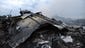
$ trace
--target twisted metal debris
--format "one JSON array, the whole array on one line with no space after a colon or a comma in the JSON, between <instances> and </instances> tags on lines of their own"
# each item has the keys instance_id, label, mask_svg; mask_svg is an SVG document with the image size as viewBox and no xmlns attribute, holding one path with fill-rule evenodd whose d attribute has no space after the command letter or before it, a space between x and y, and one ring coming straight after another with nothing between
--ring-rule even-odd
<instances>
[{"instance_id":1,"label":"twisted metal debris","mask_svg":"<svg viewBox=\"0 0 85 48\"><path fill-rule=\"evenodd\" d=\"M43 15L39 12L37 13L33 13L29 11L25 10L27 11L20 11L20 14L22 15L16 16L1 16L0 19L0 48L84 48L85 46L85 40L84 42L85 38L85 29L82 27L67 26L63 24L63 22L55 20L56 19L51 19Z\"/></svg>"}]
</instances>

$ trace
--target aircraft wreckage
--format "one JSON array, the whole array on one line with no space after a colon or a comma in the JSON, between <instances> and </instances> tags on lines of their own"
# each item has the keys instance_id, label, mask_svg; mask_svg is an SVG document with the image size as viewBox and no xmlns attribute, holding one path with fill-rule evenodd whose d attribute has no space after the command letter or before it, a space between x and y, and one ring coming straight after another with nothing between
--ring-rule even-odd
<instances>
[{"instance_id":1,"label":"aircraft wreckage","mask_svg":"<svg viewBox=\"0 0 85 48\"><path fill-rule=\"evenodd\" d=\"M0 16L0 48L85 48L85 40L84 42L85 38L85 29L84 29L81 27L77 27L77 28L64 25L63 22L59 21L58 21L54 19L49 18L43 15L41 14L43 13L37 12L38 13L33 13L29 11L25 10L26 11L20 11L20 14L22 15L18 16Z\"/></svg>"}]
</instances>

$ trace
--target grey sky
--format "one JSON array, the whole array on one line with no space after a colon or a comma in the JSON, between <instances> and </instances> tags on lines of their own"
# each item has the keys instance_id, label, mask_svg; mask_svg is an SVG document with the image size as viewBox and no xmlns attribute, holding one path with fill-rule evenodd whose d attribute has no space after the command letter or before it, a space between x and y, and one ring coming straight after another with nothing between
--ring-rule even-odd
<instances>
[{"instance_id":1,"label":"grey sky","mask_svg":"<svg viewBox=\"0 0 85 48\"><path fill-rule=\"evenodd\" d=\"M23 9L27 9L33 11L31 12L36 12L40 11L45 15L51 17L58 15L59 16L67 18L72 18L76 19L81 18L85 18L85 0L0 0L0 15L9 14L11 10L12 10L11 14L14 15L18 15L19 13L18 14L20 7L23 11Z\"/></svg>"}]
</instances>

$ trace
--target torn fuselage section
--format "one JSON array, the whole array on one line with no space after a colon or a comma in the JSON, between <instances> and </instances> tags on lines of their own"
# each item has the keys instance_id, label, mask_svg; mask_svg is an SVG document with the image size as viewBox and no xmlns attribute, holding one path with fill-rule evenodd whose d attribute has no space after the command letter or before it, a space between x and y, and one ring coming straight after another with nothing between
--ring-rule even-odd
<instances>
[{"instance_id":1,"label":"torn fuselage section","mask_svg":"<svg viewBox=\"0 0 85 48\"><path fill-rule=\"evenodd\" d=\"M17 29L13 29L18 31L18 33L11 37L10 42L9 40L9 45L12 47L16 47L17 46L21 43L23 43L26 39L30 37L32 33L38 29L42 26L43 28L43 25L47 23L52 25L52 26L57 25L56 22L55 22L49 18L46 17L40 14L35 14L37 13L30 15L32 14L28 15L27 13L22 16L21 17L22 19L16 23L17 24L12 28L15 28L16 25L16 28ZM58 26L56 26L56 27L57 27Z\"/></svg>"}]
</instances>

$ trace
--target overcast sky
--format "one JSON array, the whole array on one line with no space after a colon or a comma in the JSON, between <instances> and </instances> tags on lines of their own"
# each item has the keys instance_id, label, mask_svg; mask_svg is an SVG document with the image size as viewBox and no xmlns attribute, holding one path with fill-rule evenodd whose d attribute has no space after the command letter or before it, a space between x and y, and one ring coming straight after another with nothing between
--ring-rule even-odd
<instances>
[{"instance_id":1,"label":"overcast sky","mask_svg":"<svg viewBox=\"0 0 85 48\"><path fill-rule=\"evenodd\" d=\"M37 12L40 11L45 15L51 17L58 15L58 16L68 18L78 19L81 18L85 18L85 0L0 0L0 15L4 15L5 14L6 15L10 13L10 11L12 15L18 15L19 13L19 11L20 7L23 11L23 9L27 9L33 12Z\"/></svg>"}]
</instances>

